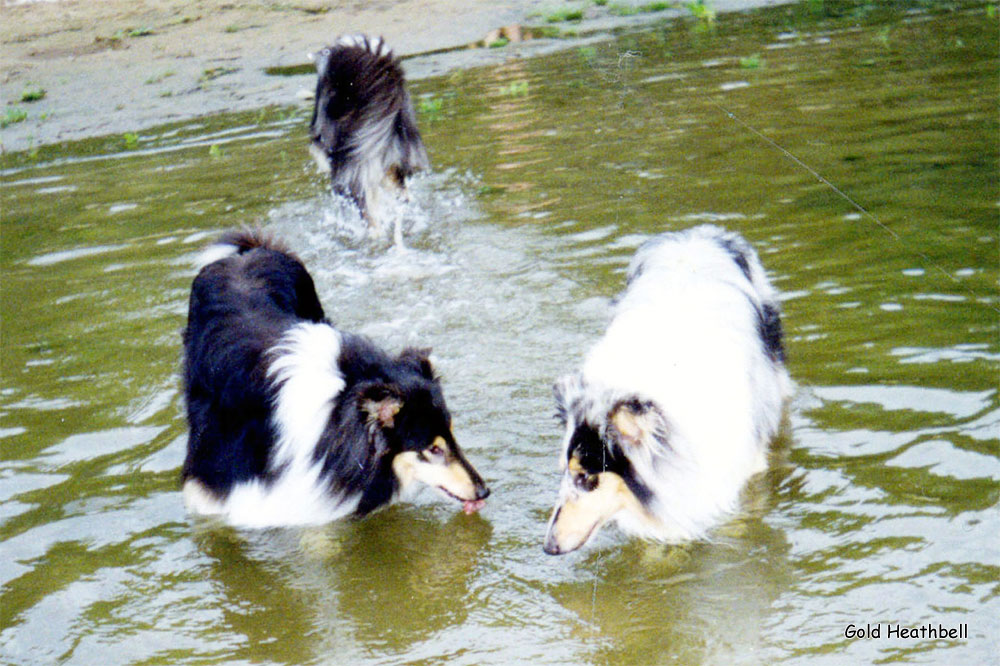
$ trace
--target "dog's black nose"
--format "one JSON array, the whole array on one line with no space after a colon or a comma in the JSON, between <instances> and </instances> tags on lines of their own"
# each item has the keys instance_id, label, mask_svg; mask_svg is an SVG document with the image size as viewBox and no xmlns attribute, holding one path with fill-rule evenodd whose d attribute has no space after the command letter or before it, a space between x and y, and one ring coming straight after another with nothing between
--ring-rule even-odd
<instances>
[{"instance_id":1,"label":"dog's black nose","mask_svg":"<svg viewBox=\"0 0 1000 666\"><path fill-rule=\"evenodd\" d=\"M476 500L484 500L489 496L491 492L489 488L484 485L479 485L476 489Z\"/></svg>"}]
</instances>

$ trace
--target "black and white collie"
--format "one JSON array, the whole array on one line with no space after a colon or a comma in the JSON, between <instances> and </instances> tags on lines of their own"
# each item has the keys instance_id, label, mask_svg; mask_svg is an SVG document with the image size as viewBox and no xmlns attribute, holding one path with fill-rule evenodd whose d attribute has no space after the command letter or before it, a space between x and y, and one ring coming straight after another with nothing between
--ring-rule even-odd
<instances>
[{"instance_id":1,"label":"black and white collie","mask_svg":"<svg viewBox=\"0 0 1000 666\"><path fill-rule=\"evenodd\" d=\"M755 251L738 235L708 224L681 232L662 234L641 246L628 269L626 290L619 296L608 331L588 353L581 371L562 378L555 386L558 413L566 428L560 461L564 472L558 501L549 523L543 550L557 555L579 549L605 522L617 523L624 532L669 543L704 537L709 528L737 507L740 491L751 475L765 468L767 445L779 428L784 402L793 386L785 368L778 300Z\"/></svg>"},{"instance_id":2,"label":"black and white collie","mask_svg":"<svg viewBox=\"0 0 1000 666\"><path fill-rule=\"evenodd\" d=\"M306 268L293 254L256 233L231 233L207 251L208 262L193 282L185 339L184 378L190 434L182 472L184 501L192 512L218 515L231 524L254 527L321 523L349 515L362 516L392 501L400 490L418 480L463 503L467 513L480 508L489 491L452 436L449 412L426 350L409 348L393 359L365 338L338 330L327 321Z\"/></svg>"},{"instance_id":3,"label":"black and white collie","mask_svg":"<svg viewBox=\"0 0 1000 666\"><path fill-rule=\"evenodd\" d=\"M318 74L313 114L310 126L311 152L322 170L329 171L335 192L354 201L367 221L372 236L383 233L380 201L383 193L393 196L405 194L406 180L415 171L429 167L428 158L418 129L413 105L405 86L405 79L399 61L381 39L355 35L343 37L313 56ZM394 228L398 242L401 233L397 216Z\"/></svg>"}]
</instances>

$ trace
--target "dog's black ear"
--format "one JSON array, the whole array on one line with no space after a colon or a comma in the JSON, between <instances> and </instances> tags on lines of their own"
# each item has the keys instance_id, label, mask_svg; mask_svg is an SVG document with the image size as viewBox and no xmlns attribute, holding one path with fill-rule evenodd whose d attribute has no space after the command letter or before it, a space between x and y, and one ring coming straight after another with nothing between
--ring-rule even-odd
<instances>
[{"instance_id":1,"label":"dog's black ear","mask_svg":"<svg viewBox=\"0 0 1000 666\"><path fill-rule=\"evenodd\" d=\"M608 414L608 425L617 434L624 445L631 446L665 444L666 434L666 423L660 410L653 402L636 397L632 397L618 401Z\"/></svg>"},{"instance_id":2,"label":"dog's black ear","mask_svg":"<svg viewBox=\"0 0 1000 666\"><path fill-rule=\"evenodd\" d=\"M399 354L399 361L412 364L420 373L425 378L432 381L436 379L433 366L430 360L431 348L423 348L407 347Z\"/></svg>"},{"instance_id":3,"label":"dog's black ear","mask_svg":"<svg viewBox=\"0 0 1000 666\"><path fill-rule=\"evenodd\" d=\"M394 427L396 416L403 405L403 400L391 386L381 383L377 383L367 387L361 392L359 399L359 407L366 416L368 421L382 428L390 428Z\"/></svg>"},{"instance_id":4,"label":"dog's black ear","mask_svg":"<svg viewBox=\"0 0 1000 666\"><path fill-rule=\"evenodd\" d=\"M556 404L556 416L564 425L569 416L574 404L578 403L581 396L585 391L585 381L581 373L577 372L563 376L553 385L553 393Z\"/></svg>"},{"instance_id":5,"label":"dog's black ear","mask_svg":"<svg viewBox=\"0 0 1000 666\"><path fill-rule=\"evenodd\" d=\"M555 416L559 423L565 426L568 419L568 410L566 402L565 387L564 381L558 381L552 386L556 407L556 411Z\"/></svg>"}]
</instances>

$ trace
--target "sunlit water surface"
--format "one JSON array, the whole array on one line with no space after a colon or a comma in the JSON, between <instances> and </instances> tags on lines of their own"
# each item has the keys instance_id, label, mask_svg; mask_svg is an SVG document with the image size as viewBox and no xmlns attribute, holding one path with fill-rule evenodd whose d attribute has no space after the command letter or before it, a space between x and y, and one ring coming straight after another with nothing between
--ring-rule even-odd
<instances>
[{"instance_id":1,"label":"sunlit water surface","mask_svg":"<svg viewBox=\"0 0 1000 666\"><path fill-rule=\"evenodd\" d=\"M336 206L305 156L307 109L274 109L153 130L134 143L115 137L6 158L3 180L3 370L0 481L0 661L15 664L432 664L871 663L989 663L1000 651L997 281L997 23L982 4L923 3L886 12L812 2L760 13L663 24L599 44L413 84L435 170L415 182L405 252L361 241L358 221ZM309 264L331 320L391 347L432 345L461 444L495 490L482 514L467 517L429 493L363 520L307 530L240 531L188 519L177 491L186 435L177 368L193 258L219 231L242 224L260 224L286 239ZM737 229L758 247L784 298L790 367L799 387L769 470L746 489L746 511L707 542L672 548L633 542L608 530L586 551L555 559L541 553L541 539L558 480L551 385L599 337L631 252L649 235L706 221ZM846 639L848 624L968 624L967 640ZM762 137L790 151L871 213L860 210Z\"/></svg>"}]
</instances>

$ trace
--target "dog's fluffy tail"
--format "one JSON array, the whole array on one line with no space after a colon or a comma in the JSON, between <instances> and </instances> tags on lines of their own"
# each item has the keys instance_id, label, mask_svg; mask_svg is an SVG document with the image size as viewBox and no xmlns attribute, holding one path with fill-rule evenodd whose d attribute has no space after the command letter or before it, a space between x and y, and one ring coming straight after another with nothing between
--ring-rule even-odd
<instances>
[{"instance_id":1,"label":"dog's fluffy tail","mask_svg":"<svg viewBox=\"0 0 1000 666\"><path fill-rule=\"evenodd\" d=\"M258 229L241 229L228 231L218 238L214 243L203 250L199 255L196 261L197 270L215 262L236 254L243 254L255 248L261 248L275 251L291 255L287 247L272 237Z\"/></svg>"}]
</instances>

